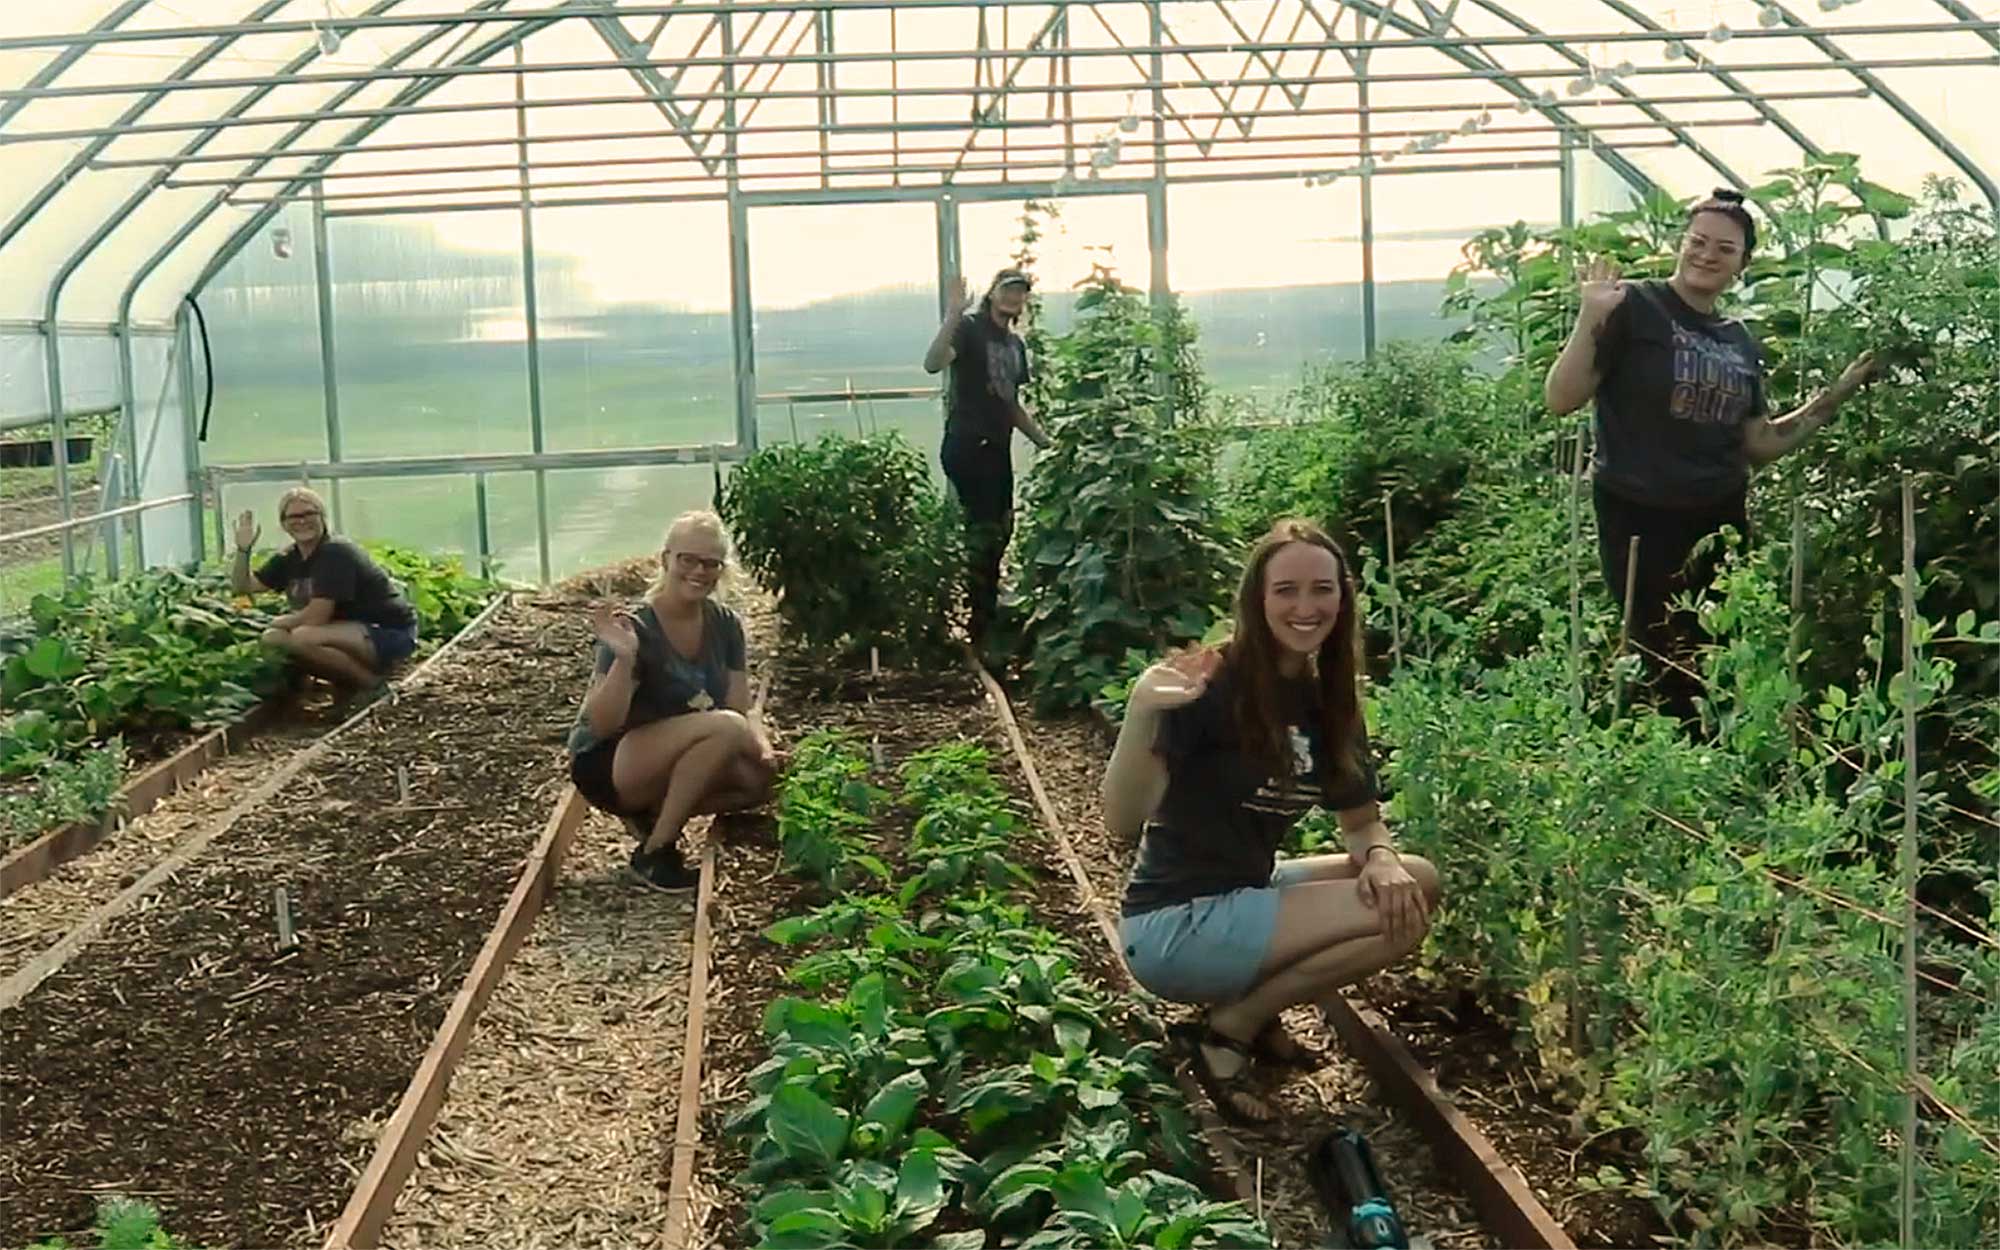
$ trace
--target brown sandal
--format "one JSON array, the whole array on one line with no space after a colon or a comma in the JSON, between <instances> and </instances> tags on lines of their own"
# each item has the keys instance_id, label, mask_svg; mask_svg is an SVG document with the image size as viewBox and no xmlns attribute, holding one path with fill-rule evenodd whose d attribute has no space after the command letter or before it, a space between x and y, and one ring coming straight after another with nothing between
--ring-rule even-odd
<instances>
[{"instance_id":1,"label":"brown sandal","mask_svg":"<svg viewBox=\"0 0 2000 1250\"><path fill-rule=\"evenodd\" d=\"M1251 1044L1252 1051L1259 1058L1276 1065L1288 1067L1318 1067L1318 1056L1291 1036L1280 1018L1274 1018L1257 1036Z\"/></svg>"},{"instance_id":2,"label":"brown sandal","mask_svg":"<svg viewBox=\"0 0 2000 1250\"><path fill-rule=\"evenodd\" d=\"M1194 1075L1217 1109L1226 1119L1251 1127L1264 1127L1278 1119L1278 1111L1249 1087L1252 1070L1252 1054L1250 1044L1220 1033L1204 1022L1188 1021L1172 1027L1170 1035L1189 1058ZM1244 1061L1237 1071L1226 1077L1215 1072L1205 1052L1204 1047L1235 1053Z\"/></svg>"}]
</instances>

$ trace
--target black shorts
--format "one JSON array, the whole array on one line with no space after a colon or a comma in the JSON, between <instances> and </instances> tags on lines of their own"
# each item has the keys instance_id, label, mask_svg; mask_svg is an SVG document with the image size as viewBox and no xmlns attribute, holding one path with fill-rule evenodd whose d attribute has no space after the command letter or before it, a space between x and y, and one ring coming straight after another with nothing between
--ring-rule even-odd
<instances>
[{"instance_id":1,"label":"black shorts","mask_svg":"<svg viewBox=\"0 0 2000 1250\"><path fill-rule=\"evenodd\" d=\"M620 799L613 780L613 770L617 746L623 733L598 743L571 758L570 777L577 790L593 807L615 816L645 816L649 812L628 808Z\"/></svg>"}]
</instances>

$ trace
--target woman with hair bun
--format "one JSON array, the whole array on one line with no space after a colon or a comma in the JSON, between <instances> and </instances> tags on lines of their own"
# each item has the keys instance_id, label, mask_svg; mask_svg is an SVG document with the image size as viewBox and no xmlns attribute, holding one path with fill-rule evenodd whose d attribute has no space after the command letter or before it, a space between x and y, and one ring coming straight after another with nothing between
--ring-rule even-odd
<instances>
[{"instance_id":1,"label":"woman with hair bun","mask_svg":"<svg viewBox=\"0 0 2000 1250\"><path fill-rule=\"evenodd\" d=\"M622 610L601 604L592 618L596 642L595 675L568 740L571 781L592 806L622 818L639 841L629 863L635 880L655 890L686 890L698 884L698 872L687 864L678 839L691 816L760 805L769 798L777 767L777 753L751 705L745 632L738 615L712 597L730 561L726 531L714 512L694 510L676 518L667 531L660 556L661 573L643 601Z\"/></svg>"},{"instance_id":2,"label":"woman with hair bun","mask_svg":"<svg viewBox=\"0 0 2000 1250\"><path fill-rule=\"evenodd\" d=\"M1747 488L1751 468L1773 462L1798 447L1870 379L1876 369L1873 353L1863 353L1829 387L1789 414L1769 416L1761 348L1742 322L1718 313L1718 302L1749 266L1758 232L1740 193L1719 189L1690 210L1675 270L1666 281L1622 282L1609 261L1594 259L1582 270L1580 312L1571 337L1546 378L1545 399L1559 416L1596 399L1593 478L1601 562L1607 587L1622 604L1626 589L1631 538L1639 538L1632 602L1632 637L1652 666L1665 710L1694 724L1700 681L1692 673L1698 628L1691 614L1669 610L1676 595L1708 586L1717 568L1713 554L1689 561L1700 541L1729 525L1748 537Z\"/></svg>"}]
</instances>

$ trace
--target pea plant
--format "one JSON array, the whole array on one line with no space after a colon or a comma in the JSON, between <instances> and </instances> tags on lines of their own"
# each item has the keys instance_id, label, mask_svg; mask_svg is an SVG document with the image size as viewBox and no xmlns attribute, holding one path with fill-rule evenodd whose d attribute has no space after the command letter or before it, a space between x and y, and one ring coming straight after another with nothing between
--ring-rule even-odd
<instances>
[{"instance_id":1,"label":"pea plant","mask_svg":"<svg viewBox=\"0 0 2000 1250\"><path fill-rule=\"evenodd\" d=\"M1011 1244L1082 1245L1269 1246L1268 1236L1239 1203L1219 1203L1169 1172L1197 1176L1206 1168L1185 1109L1159 1067L1153 1045L1121 1042L1111 1025L1109 1003L1078 973L1075 955L1059 936L1034 923L1021 892L1033 877L986 841L1009 806L981 747L954 742L917 755L901 768L899 799L919 831L889 855L892 878L919 883L939 859L962 855L970 868L947 884L841 891L817 909L777 922L766 936L802 953L790 976L814 997L787 996L769 1005L762 1025L769 1056L748 1077L751 1096L727 1121L749 1158L737 1181L749 1198L749 1236L757 1247L983 1247L996 1235ZM842 738L817 735L799 756L811 785L842 788L864 784L864 757ZM1007 824L1002 842L1018 842L1021 830Z\"/></svg>"}]
</instances>

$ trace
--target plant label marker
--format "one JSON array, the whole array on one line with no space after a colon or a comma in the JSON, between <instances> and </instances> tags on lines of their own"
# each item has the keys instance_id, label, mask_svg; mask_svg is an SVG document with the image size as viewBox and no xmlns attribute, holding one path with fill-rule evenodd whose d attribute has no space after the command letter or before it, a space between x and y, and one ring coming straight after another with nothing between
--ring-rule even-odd
<instances>
[{"instance_id":1,"label":"plant label marker","mask_svg":"<svg viewBox=\"0 0 2000 1250\"><path fill-rule=\"evenodd\" d=\"M281 950L288 950L296 945L297 941L288 893L283 886L274 888L274 901L278 939L278 945Z\"/></svg>"},{"instance_id":2,"label":"plant label marker","mask_svg":"<svg viewBox=\"0 0 2000 1250\"><path fill-rule=\"evenodd\" d=\"M880 676L879 649L877 645L871 645L870 652L870 672L871 680L879 680Z\"/></svg>"},{"instance_id":3,"label":"plant label marker","mask_svg":"<svg viewBox=\"0 0 2000 1250\"><path fill-rule=\"evenodd\" d=\"M410 797L410 787L406 767L399 763L396 767L396 776L399 799L399 803L408 804Z\"/></svg>"},{"instance_id":4,"label":"plant label marker","mask_svg":"<svg viewBox=\"0 0 2000 1250\"><path fill-rule=\"evenodd\" d=\"M874 766L879 769L886 767L886 757L878 736L872 740L871 747Z\"/></svg>"}]
</instances>

